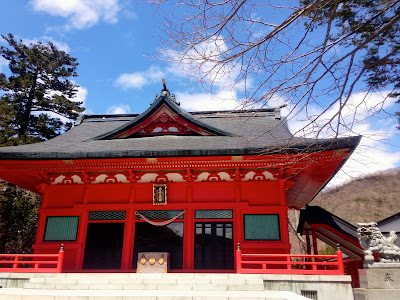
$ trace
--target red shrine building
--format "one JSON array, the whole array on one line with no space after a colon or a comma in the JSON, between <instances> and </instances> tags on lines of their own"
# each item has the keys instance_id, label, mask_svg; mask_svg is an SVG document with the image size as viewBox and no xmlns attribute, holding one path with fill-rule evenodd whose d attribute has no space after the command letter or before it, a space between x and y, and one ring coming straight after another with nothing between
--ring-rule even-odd
<instances>
[{"instance_id":1,"label":"red shrine building","mask_svg":"<svg viewBox=\"0 0 400 300\"><path fill-rule=\"evenodd\" d=\"M289 208L302 209L324 187L346 161L360 141L360 137L318 140L295 137L289 131L286 119L281 117L279 108L250 110L185 112L168 90L164 88L147 110L140 114L110 115L84 115L79 118L71 130L53 139L38 144L0 148L0 177L14 184L42 195L36 241L33 246L34 253L58 253L62 242L65 249L63 272L76 272L92 270L118 272L131 272L136 270L139 252L169 252L170 272L229 272L235 269L234 254L238 242L243 253L260 253L285 254L290 253L287 212Z\"/></svg>"}]
</instances>

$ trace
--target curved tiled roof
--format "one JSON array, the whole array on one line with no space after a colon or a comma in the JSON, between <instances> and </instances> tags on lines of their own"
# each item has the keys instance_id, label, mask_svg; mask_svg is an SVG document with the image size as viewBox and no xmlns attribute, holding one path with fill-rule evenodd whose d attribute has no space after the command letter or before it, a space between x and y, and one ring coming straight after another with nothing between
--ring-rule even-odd
<instances>
[{"instance_id":1,"label":"curved tiled roof","mask_svg":"<svg viewBox=\"0 0 400 300\"><path fill-rule=\"evenodd\" d=\"M229 111L186 112L180 108L170 94L158 97L148 110L141 114L107 115L86 115L69 131L48 141L36 144L0 148L0 159L66 159L101 158L191 156L231 155L293 153L304 151L315 151L345 148L353 148L358 144L360 137L319 140L294 137L289 130L286 118L281 118L279 109L268 109ZM164 135L119 139L104 139L142 122L155 108L163 103L172 108L179 116L196 125L213 133L214 135L201 136L181 135Z\"/></svg>"}]
</instances>

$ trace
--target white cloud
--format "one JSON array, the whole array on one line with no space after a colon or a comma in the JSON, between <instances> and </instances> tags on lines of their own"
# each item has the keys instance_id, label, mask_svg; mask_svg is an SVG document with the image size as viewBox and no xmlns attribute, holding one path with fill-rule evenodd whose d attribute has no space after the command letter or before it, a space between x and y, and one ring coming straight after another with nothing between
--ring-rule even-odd
<instances>
[{"instance_id":1,"label":"white cloud","mask_svg":"<svg viewBox=\"0 0 400 300\"><path fill-rule=\"evenodd\" d=\"M34 10L48 13L54 16L60 16L68 19L68 27L80 29L90 27L102 20L108 23L116 23L118 20L117 15L120 9L120 7L117 0L40 0L32 0L31 3Z\"/></svg>"},{"instance_id":2,"label":"white cloud","mask_svg":"<svg viewBox=\"0 0 400 300\"><path fill-rule=\"evenodd\" d=\"M158 67L151 66L144 72L126 73L122 74L116 79L115 84L125 89L130 89L128 88L136 89L140 89L144 86L153 83L160 82L165 75Z\"/></svg>"},{"instance_id":3,"label":"white cloud","mask_svg":"<svg viewBox=\"0 0 400 300\"><path fill-rule=\"evenodd\" d=\"M109 114L125 114L130 113L130 106L128 105L121 104L117 106L112 106L107 109L106 113Z\"/></svg>"},{"instance_id":4,"label":"white cloud","mask_svg":"<svg viewBox=\"0 0 400 300\"><path fill-rule=\"evenodd\" d=\"M160 51L168 60L173 62L169 69L170 72L176 75L195 79L196 81L200 78L203 84L211 85L218 90L222 89L233 88L237 90L244 90L244 82L240 82L236 83L236 79L240 72L240 66L233 64L225 64L222 66L215 63L217 61L221 60L224 54L228 50L223 37L220 36L213 39L208 40L185 52L180 53L169 49L164 49Z\"/></svg>"},{"instance_id":5,"label":"white cloud","mask_svg":"<svg viewBox=\"0 0 400 300\"><path fill-rule=\"evenodd\" d=\"M381 113L389 107L395 104L396 99L387 97L388 91L370 93L362 92L353 94L338 115L340 105L338 101L328 109L326 109L320 105L319 106L308 103L302 107L299 105L292 109L293 105L290 105L282 111L288 115L289 123L289 127L294 134L302 136L313 137L326 138L335 137L337 133L340 135L364 135L368 122L375 122L380 119L377 115ZM340 116L340 126L338 127L339 118ZM329 105L325 103L325 108Z\"/></svg>"},{"instance_id":6,"label":"white cloud","mask_svg":"<svg viewBox=\"0 0 400 300\"><path fill-rule=\"evenodd\" d=\"M82 106L85 106L85 104L88 92L87 88L80 86L79 85L77 93L75 98L71 99L73 101L78 102L82 102Z\"/></svg>"},{"instance_id":7,"label":"white cloud","mask_svg":"<svg viewBox=\"0 0 400 300\"><path fill-rule=\"evenodd\" d=\"M362 139L360 144L343 167L330 182L328 187L342 184L357 177L361 177L389 169L397 167L400 161L400 152L393 152L385 141L373 141L367 136L374 131L370 131Z\"/></svg>"},{"instance_id":8,"label":"white cloud","mask_svg":"<svg viewBox=\"0 0 400 300\"><path fill-rule=\"evenodd\" d=\"M185 110L190 111L204 111L227 110L232 110L241 108L242 104L236 99L235 93L226 91L222 91L214 95L207 93L202 93L194 94L186 92L177 92L176 94L177 100L181 103L181 107Z\"/></svg>"},{"instance_id":9,"label":"white cloud","mask_svg":"<svg viewBox=\"0 0 400 300\"><path fill-rule=\"evenodd\" d=\"M341 113L341 122L344 126L340 127L339 132L339 136L351 136L362 135L363 137L359 145L350 158L342 168L330 182L328 187L342 184L347 181L357 177L361 177L388 169L397 167L400 162L400 152L389 143L390 139L394 137L398 133L397 124L397 119L382 110L386 110L395 104L395 99L386 97L387 91L367 94L363 92L353 94L349 99L348 103L343 109ZM289 117L289 128L298 135L306 134L309 137L314 137L323 124L331 119L336 114L340 104L336 104L323 113L323 108L309 105L307 114L303 111L292 111ZM326 129L320 133L319 138L335 136L337 125L337 118L335 118ZM311 119L322 114L322 116L312 125L307 125ZM284 109L286 114L290 112L290 106ZM306 131L302 130L306 125Z\"/></svg>"}]
</instances>

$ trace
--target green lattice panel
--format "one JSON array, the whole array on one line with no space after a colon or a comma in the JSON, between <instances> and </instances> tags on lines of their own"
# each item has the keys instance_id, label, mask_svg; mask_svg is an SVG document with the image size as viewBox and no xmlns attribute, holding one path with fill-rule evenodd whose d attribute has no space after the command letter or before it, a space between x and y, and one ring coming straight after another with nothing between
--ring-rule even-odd
<instances>
[{"instance_id":1,"label":"green lattice panel","mask_svg":"<svg viewBox=\"0 0 400 300\"><path fill-rule=\"evenodd\" d=\"M124 211L90 211L89 214L89 220L125 220L125 216L126 212Z\"/></svg>"},{"instance_id":2,"label":"green lattice panel","mask_svg":"<svg viewBox=\"0 0 400 300\"><path fill-rule=\"evenodd\" d=\"M76 239L79 220L79 216L48 216L47 218L45 231L44 236L44 241L75 241Z\"/></svg>"},{"instance_id":3,"label":"green lattice panel","mask_svg":"<svg viewBox=\"0 0 400 300\"><path fill-rule=\"evenodd\" d=\"M195 213L195 219L232 219L233 217L233 211L231 210L196 210Z\"/></svg>"}]
</instances>

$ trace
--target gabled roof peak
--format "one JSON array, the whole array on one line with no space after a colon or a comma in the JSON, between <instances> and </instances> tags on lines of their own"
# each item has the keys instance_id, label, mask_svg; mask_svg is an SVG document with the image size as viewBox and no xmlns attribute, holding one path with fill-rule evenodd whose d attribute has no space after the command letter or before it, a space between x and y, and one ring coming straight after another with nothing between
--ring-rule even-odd
<instances>
[{"instance_id":1,"label":"gabled roof peak","mask_svg":"<svg viewBox=\"0 0 400 300\"><path fill-rule=\"evenodd\" d=\"M175 98L165 86L164 81L164 88L161 92L161 95L156 95L155 100L151 103L149 108L131 121L121 126L94 138L94 140L102 140L119 139L167 135L193 135L216 136L236 136L233 134L209 125L194 117L189 113L183 110L179 105Z\"/></svg>"},{"instance_id":2,"label":"gabled roof peak","mask_svg":"<svg viewBox=\"0 0 400 300\"><path fill-rule=\"evenodd\" d=\"M150 105L154 105L152 104L158 101L156 100L161 100L158 98L162 97L167 98L174 103L179 106L180 106L180 104L177 100L176 102L176 98L174 94L171 95L170 91L171 90L167 89L165 79L162 79L163 88L161 91L160 95L156 94L154 102L150 103Z\"/></svg>"},{"instance_id":3,"label":"gabled roof peak","mask_svg":"<svg viewBox=\"0 0 400 300\"><path fill-rule=\"evenodd\" d=\"M150 105L154 105L152 104L156 102L162 98L167 98L174 103L179 106L180 106L180 102L177 101L175 96L173 93L171 96L169 89L162 89L160 95L156 94L154 101L150 103Z\"/></svg>"}]
</instances>

